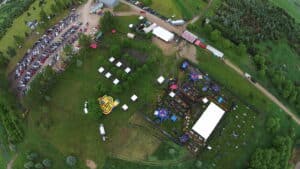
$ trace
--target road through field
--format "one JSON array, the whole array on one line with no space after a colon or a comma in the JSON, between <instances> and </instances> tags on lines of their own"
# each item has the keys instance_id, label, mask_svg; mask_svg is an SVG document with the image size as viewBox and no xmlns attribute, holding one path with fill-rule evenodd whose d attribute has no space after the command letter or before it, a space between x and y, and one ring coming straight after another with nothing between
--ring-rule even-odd
<instances>
[{"instance_id":1,"label":"road through field","mask_svg":"<svg viewBox=\"0 0 300 169\"><path fill-rule=\"evenodd\" d=\"M254 86L260 91L273 102L277 105L299 125L300 125L300 119L287 107L282 103L273 95L266 89L261 85L258 83L253 83L249 80L250 83ZM143 16L145 16L149 21L154 22L158 25L163 27L175 33L179 36L181 36L182 32L185 30L184 26L182 27L175 27L166 22L158 17L146 11L145 10ZM227 59L224 59L224 63L235 71L240 75L243 77L244 77L244 72L237 66ZM119 0L123 3L130 6L130 7L138 13L141 13L139 12L143 10L140 8L124 0ZM212 0L209 2L211 3L213 1ZM207 7L206 10L208 9Z\"/></svg>"}]
</instances>

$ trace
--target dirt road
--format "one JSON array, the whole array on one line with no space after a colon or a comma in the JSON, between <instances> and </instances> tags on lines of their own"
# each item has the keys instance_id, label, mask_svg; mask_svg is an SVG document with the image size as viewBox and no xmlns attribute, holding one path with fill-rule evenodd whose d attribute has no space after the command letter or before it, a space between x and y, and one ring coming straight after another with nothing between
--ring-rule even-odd
<instances>
[{"instance_id":1,"label":"dirt road","mask_svg":"<svg viewBox=\"0 0 300 169\"><path fill-rule=\"evenodd\" d=\"M255 83L255 84L250 81L249 82L253 85L267 97L277 105L283 110L285 111L287 115L289 115L299 126L300 124L300 119L288 108L284 105L274 96L266 89L261 85L259 83ZM163 27L175 33L179 36L180 36L185 29L184 26L180 27L175 27L166 22L154 15L146 11L143 11L146 13L142 15L145 16L149 21L154 22L158 25ZM233 64L233 63L226 59L224 59L224 63L228 66L234 70L243 77L244 77L244 72L237 66ZM119 0L123 3L128 5L135 11L139 14L142 9L124 0ZM208 3L211 4L213 0L212 0ZM195 18L194 21L195 22L197 18ZM206 10L208 9L207 7Z\"/></svg>"},{"instance_id":2,"label":"dirt road","mask_svg":"<svg viewBox=\"0 0 300 169\"><path fill-rule=\"evenodd\" d=\"M18 155L19 154L15 154L14 156L7 165L6 169L13 169L12 166L13 168L13 164L16 159L17 159Z\"/></svg>"}]
</instances>

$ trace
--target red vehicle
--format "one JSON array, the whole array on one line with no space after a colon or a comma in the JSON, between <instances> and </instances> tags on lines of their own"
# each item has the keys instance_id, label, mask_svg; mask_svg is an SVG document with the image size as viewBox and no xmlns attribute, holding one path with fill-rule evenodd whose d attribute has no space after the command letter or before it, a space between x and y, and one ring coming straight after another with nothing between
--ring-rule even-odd
<instances>
[{"instance_id":1,"label":"red vehicle","mask_svg":"<svg viewBox=\"0 0 300 169\"><path fill-rule=\"evenodd\" d=\"M199 40L197 40L193 43L196 45L204 49L206 49L206 45Z\"/></svg>"},{"instance_id":2,"label":"red vehicle","mask_svg":"<svg viewBox=\"0 0 300 169\"><path fill-rule=\"evenodd\" d=\"M146 14L146 12L142 10L142 11L139 12L142 14Z\"/></svg>"}]
</instances>

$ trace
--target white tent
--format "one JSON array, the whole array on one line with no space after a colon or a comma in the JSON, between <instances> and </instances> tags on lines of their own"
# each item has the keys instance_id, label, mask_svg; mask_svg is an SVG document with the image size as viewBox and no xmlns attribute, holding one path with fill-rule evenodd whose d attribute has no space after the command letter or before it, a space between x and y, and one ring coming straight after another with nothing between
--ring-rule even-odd
<instances>
[{"instance_id":1,"label":"white tent","mask_svg":"<svg viewBox=\"0 0 300 169\"><path fill-rule=\"evenodd\" d=\"M155 27L152 32L154 35L167 42L169 42L173 40L174 38L174 34L167 30L159 26L157 27Z\"/></svg>"},{"instance_id":2,"label":"white tent","mask_svg":"<svg viewBox=\"0 0 300 169\"><path fill-rule=\"evenodd\" d=\"M109 78L113 75L109 72L107 72L105 75L106 78Z\"/></svg>"},{"instance_id":3,"label":"white tent","mask_svg":"<svg viewBox=\"0 0 300 169\"><path fill-rule=\"evenodd\" d=\"M122 107L122 108L124 111L128 110L128 107L125 103Z\"/></svg>"},{"instance_id":4,"label":"white tent","mask_svg":"<svg viewBox=\"0 0 300 169\"><path fill-rule=\"evenodd\" d=\"M134 102L139 98L134 94L133 96L132 94L131 100Z\"/></svg>"},{"instance_id":5,"label":"white tent","mask_svg":"<svg viewBox=\"0 0 300 169\"><path fill-rule=\"evenodd\" d=\"M208 139L211 134L214 130L217 125L222 118L225 113L226 112L214 103L212 101L207 108L203 113L199 119L197 121L192 128L192 130L193 130L206 140Z\"/></svg>"},{"instance_id":6,"label":"white tent","mask_svg":"<svg viewBox=\"0 0 300 169\"><path fill-rule=\"evenodd\" d=\"M202 99L202 102L205 104L209 102L209 101L206 97Z\"/></svg>"},{"instance_id":7,"label":"white tent","mask_svg":"<svg viewBox=\"0 0 300 169\"><path fill-rule=\"evenodd\" d=\"M109 63L110 61L111 63L115 61L115 58L114 57L110 57L109 59Z\"/></svg>"},{"instance_id":8,"label":"white tent","mask_svg":"<svg viewBox=\"0 0 300 169\"><path fill-rule=\"evenodd\" d=\"M119 84L120 80L119 82L119 79L115 78L117 79L114 79L113 84L115 85Z\"/></svg>"},{"instance_id":9,"label":"white tent","mask_svg":"<svg viewBox=\"0 0 300 169\"><path fill-rule=\"evenodd\" d=\"M102 67L101 66L98 70L99 73L103 73L104 72L104 68Z\"/></svg>"},{"instance_id":10,"label":"white tent","mask_svg":"<svg viewBox=\"0 0 300 169\"><path fill-rule=\"evenodd\" d=\"M172 91L172 92L169 93L169 96L173 98L173 96L174 98L176 94Z\"/></svg>"},{"instance_id":11,"label":"white tent","mask_svg":"<svg viewBox=\"0 0 300 169\"><path fill-rule=\"evenodd\" d=\"M209 45L207 45L206 49L213 53L214 55L220 58L222 58L224 55L225 54L215 48Z\"/></svg>"},{"instance_id":12,"label":"white tent","mask_svg":"<svg viewBox=\"0 0 300 169\"><path fill-rule=\"evenodd\" d=\"M127 67L127 69L126 67L124 71L127 73L130 73L131 72L131 68Z\"/></svg>"},{"instance_id":13,"label":"white tent","mask_svg":"<svg viewBox=\"0 0 300 169\"><path fill-rule=\"evenodd\" d=\"M121 67L122 65L122 63L121 62L117 62L116 65L117 67Z\"/></svg>"},{"instance_id":14,"label":"white tent","mask_svg":"<svg viewBox=\"0 0 300 169\"><path fill-rule=\"evenodd\" d=\"M165 81L165 78L162 76L160 76L157 80L158 83L161 84Z\"/></svg>"}]
</instances>

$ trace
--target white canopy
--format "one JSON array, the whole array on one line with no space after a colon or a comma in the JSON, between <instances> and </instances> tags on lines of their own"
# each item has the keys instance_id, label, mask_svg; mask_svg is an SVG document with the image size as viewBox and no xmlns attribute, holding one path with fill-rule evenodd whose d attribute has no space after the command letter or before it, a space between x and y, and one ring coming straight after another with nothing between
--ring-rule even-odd
<instances>
[{"instance_id":1,"label":"white canopy","mask_svg":"<svg viewBox=\"0 0 300 169\"><path fill-rule=\"evenodd\" d=\"M158 83L161 84L165 81L165 78L162 76L160 76L157 80Z\"/></svg>"},{"instance_id":2,"label":"white canopy","mask_svg":"<svg viewBox=\"0 0 300 169\"><path fill-rule=\"evenodd\" d=\"M114 57L110 57L109 59L109 63L110 61L111 63L115 61L115 58Z\"/></svg>"},{"instance_id":3,"label":"white canopy","mask_svg":"<svg viewBox=\"0 0 300 169\"><path fill-rule=\"evenodd\" d=\"M159 26L158 26L154 28L152 33L156 36L163 40L167 42L172 41L174 38L174 34L167 30Z\"/></svg>"},{"instance_id":4,"label":"white canopy","mask_svg":"<svg viewBox=\"0 0 300 169\"><path fill-rule=\"evenodd\" d=\"M217 125L222 118L225 113L226 112L214 103L212 101L207 108L203 113L201 116L197 121L192 128L192 129L206 140L208 139L211 134L214 130Z\"/></svg>"},{"instance_id":5,"label":"white canopy","mask_svg":"<svg viewBox=\"0 0 300 169\"><path fill-rule=\"evenodd\" d=\"M139 98L135 95L136 94L132 95L131 99L133 102L137 100Z\"/></svg>"},{"instance_id":6,"label":"white canopy","mask_svg":"<svg viewBox=\"0 0 300 169\"><path fill-rule=\"evenodd\" d=\"M114 78L113 84L117 85L120 81L118 81L120 80L116 78L115 80Z\"/></svg>"},{"instance_id":7,"label":"white canopy","mask_svg":"<svg viewBox=\"0 0 300 169\"><path fill-rule=\"evenodd\" d=\"M127 67L127 69L126 67L124 71L127 73L130 73L131 72L131 68Z\"/></svg>"},{"instance_id":8,"label":"white canopy","mask_svg":"<svg viewBox=\"0 0 300 169\"><path fill-rule=\"evenodd\" d=\"M174 98L176 94L172 91L169 93L169 96L173 98L173 96Z\"/></svg>"},{"instance_id":9,"label":"white canopy","mask_svg":"<svg viewBox=\"0 0 300 169\"><path fill-rule=\"evenodd\" d=\"M104 72L104 68L102 67L101 66L98 70L99 73L103 73Z\"/></svg>"},{"instance_id":10,"label":"white canopy","mask_svg":"<svg viewBox=\"0 0 300 169\"><path fill-rule=\"evenodd\" d=\"M121 67L122 65L122 63L121 62L117 62L116 65L117 67Z\"/></svg>"},{"instance_id":11,"label":"white canopy","mask_svg":"<svg viewBox=\"0 0 300 169\"><path fill-rule=\"evenodd\" d=\"M109 72L107 72L105 75L106 78L109 78L113 75Z\"/></svg>"},{"instance_id":12,"label":"white canopy","mask_svg":"<svg viewBox=\"0 0 300 169\"><path fill-rule=\"evenodd\" d=\"M122 108L124 111L128 110L128 107L125 103L122 107Z\"/></svg>"}]
</instances>

